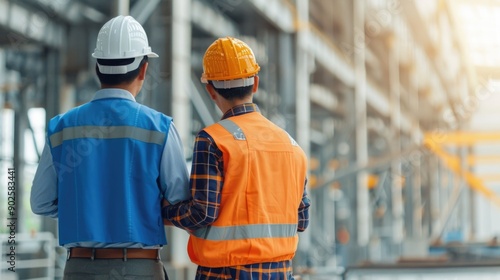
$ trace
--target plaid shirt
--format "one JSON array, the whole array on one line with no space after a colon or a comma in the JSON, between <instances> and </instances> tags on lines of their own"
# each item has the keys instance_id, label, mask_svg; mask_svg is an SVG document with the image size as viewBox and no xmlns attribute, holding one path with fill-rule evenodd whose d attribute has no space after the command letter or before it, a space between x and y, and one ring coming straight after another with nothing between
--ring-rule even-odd
<instances>
[{"instance_id":1,"label":"plaid shirt","mask_svg":"<svg viewBox=\"0 0 500 280\"><path fill-rule=\"evenodd\" d=\"M213 139L209 134L202 130L198 134L196 138L193 154L193 158L190 182L191 188L192 199L175 205L171 205L163 208L163 217L171 221L173 225L191 231L208 226L214 222L219 215L221 196L224 181L222 152L219 149ZM239 275L236 279L251 279L257 275L265 276L262 278L257 277L252 279L293 279L283 275L291 274L291 269L290 262L278 262L272 263L240 266L229 268L207 268L199 267L197 274L199 274L196 279L220 279L216 277L224 275ZM303 197L298 209L298 224L297 231L302 232L307 228L309 221L309 214L308 210L310 203L306 190L307 179L304 183L304 190ZM224 114L223 119L247 113L259 111L257 105L252 103L248 103L234 107ZM264 275L271 275L270 278ZM222 279L232 279L230 277Z\"/></svg>"},{"instance_id":2,"label":"plaid shirt","mask_svg":"<svg viewBox=\"0 0 500 280\"><path fill-rule=\"evenodd\" d=\"M240 265L232 267L226 267L212 268L199 266L197 270L195 280L213 280L226 279L249 280L293 280L292 267L291 261L285 261L281 262L272 262L244 265Z\"/></svg>"}]
</instances>

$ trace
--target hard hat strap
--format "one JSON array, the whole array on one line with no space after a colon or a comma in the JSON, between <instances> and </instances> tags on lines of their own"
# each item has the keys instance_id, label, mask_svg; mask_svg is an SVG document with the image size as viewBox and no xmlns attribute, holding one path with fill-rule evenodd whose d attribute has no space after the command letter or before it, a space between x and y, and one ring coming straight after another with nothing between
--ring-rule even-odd
<instances>
[{"instance_id":1,"label":"hard hat strap","mask_svg":"<svg viewBox=\"0 0 500 280\"><path fill-rule=\"evenodd\" d=\"M102 64L97 63L99 70L102 74L125 74L138 68L143 58L143 56L139 57L136 57L133 62L127 65L118 65L120 66L114 65L100 65Z\"/></svg>"},{"instance_id":2,"label":"hard hat strap","mask_svg":"<svg viewBox=\"0 0 500 280\"><path fill-rule=\"evenodd\" d=\"M225 89L243 87L250 86L254 84L254 77L249 77L251 78L245 78L233 80L221 81L211 81L214 87L218 89Z\"/></svg>"}]
</instances>

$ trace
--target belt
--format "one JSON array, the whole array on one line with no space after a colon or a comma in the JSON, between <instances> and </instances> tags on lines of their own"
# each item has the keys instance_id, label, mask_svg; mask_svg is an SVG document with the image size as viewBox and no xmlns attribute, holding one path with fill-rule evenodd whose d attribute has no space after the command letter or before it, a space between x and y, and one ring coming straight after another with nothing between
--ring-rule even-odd
<instances>
[{"instance_id":1,"label":"belt","mask_svg":"<svg viewBox=\"0 0 500 280\"><path fill-rule=\"evenodd\" d=\"M93 248L73 247L68 250L67 260L74 258L87 258L92 260L97 259L122 259L125 261L128 259L149 259L160 260L160 254L159 249L152 249L130 248Z\"/></svg>"}]
</instances>

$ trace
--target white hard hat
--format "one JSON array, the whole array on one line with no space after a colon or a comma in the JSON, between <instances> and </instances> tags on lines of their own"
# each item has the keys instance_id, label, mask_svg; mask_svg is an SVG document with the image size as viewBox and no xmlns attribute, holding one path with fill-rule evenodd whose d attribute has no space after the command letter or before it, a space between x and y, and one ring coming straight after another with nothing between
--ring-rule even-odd
<instances>
[{"instance_id":1,"label":"white hard hat","mask_svg":"<svg viewBox=\"0 0 500 280\"><path fill-rule=\"evenodd\" d=\"M140 62L144 56L153 57L158 57L158 55L152 51L149 45L147 35L142 26L133 17L120 15L110 20L102 26L99 32L94 52L92 56L98 59L123 59L136 58L130 65L113 66L101 65L98 63L99 70L104 74L124 74L135 69L139 66Z\"/></svg>"}]
</instances>

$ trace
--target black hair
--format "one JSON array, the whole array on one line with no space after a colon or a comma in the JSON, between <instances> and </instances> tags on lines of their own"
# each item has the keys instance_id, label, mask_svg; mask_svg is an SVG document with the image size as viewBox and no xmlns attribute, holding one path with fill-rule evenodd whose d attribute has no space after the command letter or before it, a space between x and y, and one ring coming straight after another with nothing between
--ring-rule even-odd
<instances>
[{"instance_id":1,"label":"black hair","mask_svg":"<svg viewBox=\"0 0 500 280\"><path fill-rule=\"evenodd\" d=\"M252 93L253 85L242 87L224 89L220 89L215 87L212 81L208 81L208 82L217 92L219 94L227 100L231 101L234 100L238 100L243 99L251 95Z\"/></svg>"},{"instance_id":2,"label":"black hair","mask_svg":"<svg viewBox=\"0 0 500 280\"><path fill-rule=\"evenodd\" d=\"M112 86L117 85L124 83L130 83L138 77L140 69L144 64L148 62L148 57L144 56L138 68L124 74L104 74L100 72L97 63L95 69L96 69L96 73L98 77L101 84L106 85ZM100 65L113 66L128 65L132 63L136 58L130 58L128 59L96 59Z\"/></svg>"}]
</instances>

